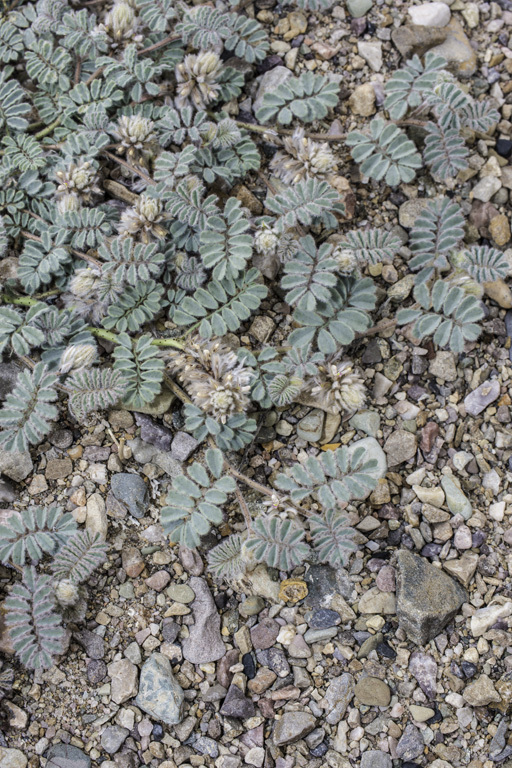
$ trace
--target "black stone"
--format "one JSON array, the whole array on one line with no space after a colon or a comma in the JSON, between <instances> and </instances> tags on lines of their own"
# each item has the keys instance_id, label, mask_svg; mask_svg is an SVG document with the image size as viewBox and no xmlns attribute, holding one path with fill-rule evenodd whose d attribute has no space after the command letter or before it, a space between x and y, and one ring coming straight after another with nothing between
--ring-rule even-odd
<instances>
[{"instance_id":1,"label":"black stone","mask_svg":"<svg viewBox=\"0 0 512 768\"><path fill-rule=\"evenodd\" d=\"M422 548L421 553L422 557L432 558L438 556L443 546L434 542L427 544Z\"/></svg>"},{"instance_id":2,"label":"black stone","mask_svg":"<svg viewBox=\"0 0 512 768\"><path fill-rule=\"evenodd\" d=\"M264 59L257 67L258 74L263 74L271 70L277 66L280 66L284 64L283 60L280 56L276 54L272 54Z\"/></svg>"},{"instance_id":3,"label":"black stone","mask_svg":"<svg viewBox=\"0 0 512 768\"><path fill-rule=\"evenodd\" d=\"M420 768L420 767L417 763L406 761L404 762L402 762L402 764L401 768Z\"/></svg>"},{"instance_id":4,"label":"black stone","mask_svg":"<svg viewBox=\"0 0 512 768\"><path fill-rule=\"evenodd\" d=\"M310 628L328 628L336 626L341 623L341 619L339 613L333 610L322 608L320 609L315 609L306 615L306 620Z\"/></svg>"},{"instance_id":5,"label":"black stone","mask_svg":"<svg viewBox=\"0 0 512 768\"><path fill-rule=\"evenodd\" d=\"M254 657L252 653L245 653L242 658L242 662L244 666L244 673L248 679L253 679L256 674L256 663Z\"/></svg>"},{"instance_id":6,"label":"black stone","mask_svg":"<svg viewBox=\"0 0 512 768\"><path fill-rule=\"evenodd\" d=\"M486 535L484 531L480 530L476 530L472 535L472 548L478 548L482 546L486 539Z\"/></svg>"},{"instance_id":7,"label":"black stone","mask_svg":"<svg viewBox=\"0 0 512 768\"><path fill-rule=\"evenodd\" d=\"M104 644L104 639L96 633L85 629L74 633L74 638L85 650L89 658L97 660L102 659L105 653Z\"/></svg>"},{"instance_id":8,"label":"black stone","mask_svg":"<svg viewBox=\"0 0 512 768\"><path fill-rule=\"evenodd\" d=\"M473 678L477 671L477 666L472 663L464 660L461 664L463 675L468 679Z\"/></svg>"},{"instance_id":9,"label":"black stone","mask_svg":"<svg viewBox=\"0 0 512 768\"><path fill-rule=\"evenodd\" d=\"M366 346L361 359L363 364L368 364L370 365L382 362L382 357L380 348L376 339L371 339Z\"/></svg>"},{"instance_id":10,"label":"black stone","mask_svg":"<svg viewBox=\"0 0 512 768\"><path fill-rule=\"evenodd\" d=\"M164 735L164 731L162 727L159 723L155 723L153 727L152 734L152 739L156 741L160 741L163 739Z\"/></svg>"},{"instance_id":11,"label":"black stone","mask_svg":"<svg viewBox=\"0 0 512 768\"><path fill-rule=\"evenodd\" d=\"M328 746L326 742L325 741L321 743L316 747L310 750L310 753L312 757L323 757L326 753L328 750Z\"/></svg>"},{"instance_id":12,"label":"black stone","mask_svg":"<svg viewBox=\"0 0 512 768\"><path fill-rule=\"evenodd\" d=\"M378 655L391 659L395 659L397 655L393 648L391 648L386 642L382 642L377 645L376 650Z\"/></svg>"},{"instance_id":13,"label":"black stone","mask_svg":"<svg viewBox=\"0 0 512 768\"><path fill-rule=\"evenodd\" d=\"M367 21L365 17L361 17L357 18L352 18L350 28L352 34L358 37L364 34L367 26Z\"/></svg>"},{"instance_id":14,"label":"black stone","mask_svg":"<svg viewBox=\"0 0 512 768\"><path fill-rule=\"evenodd\" d=\"M512 140L502 138L497 140L496 145L496 150L499 155L503 157L508 158L512 155Z\"/></svg>"},{"instance_id":15,"label":"black stone","mask_svg":"<svg viewBox=\"0 0 512 768\"><path fill-rule=\"evenodd\" d=\"M435 711L435 714L430 718L426 721L429 725L437 723L442 721L443 717L441 713L438 709L434 707Z\"/></svg>"}]
</instances>

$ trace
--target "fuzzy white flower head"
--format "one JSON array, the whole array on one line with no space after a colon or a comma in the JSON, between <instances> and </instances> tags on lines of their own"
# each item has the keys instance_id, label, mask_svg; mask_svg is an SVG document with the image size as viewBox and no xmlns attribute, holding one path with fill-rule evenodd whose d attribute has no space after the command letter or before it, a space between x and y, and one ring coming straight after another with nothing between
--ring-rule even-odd
<instances>
[{"instance_id":1,"label":"fuzzy white flower head","mask_svg":"<svg viewBox=\"0 0 512 768\"><path fill-rule=\"evenodd\" d=\"M138 213L149 221L154 222L161 216L162 210L162 204L161 200L143 195L139 197Z\"/></svg>"},{"instance_id":2,"label":"fuzzy white flower head","mask_svg":"<svg viewBox=\"0 0 512 768\"><path fill-rule=\"evenodd\" d=\"M163 238L166 234L166 230L159 224L163 219L163 206L161 200L141 194L133 207L123 211L118 228L120 235L135 235L140 234L145 242L149 242L151 237Z\"/></svg>"},{"instance_id":3,"label":"fuzzy white flower head","mask_svg":"<svg viewBox=\"0 0 512 768\"><path fill-rule=\"evenodd\" d=\"M86 343L87 344L70 345L65 349L62 355L59 370L60 373L66 373L72 370L79 370L90 366L97 360L97 349L94 344Z\"/></svg>"},{"instance_id":4,"label":"fuzzy white flower head","mask_svg":"<svg viewBox=\"0 0 512 768\"><path fill-rule=\"evenodd\" d=\"M278 245L279 240L278 236L274 231L268 227L264 226L256 232L254 239L254 244L257 252L265 256L269 256L274 254Z\"/></svg>"},{"instance_id":5,"label":"fuzzy white flower head","mask_svg":"<svg viewBox=\"0 0 512 768\"><path fill-rule=\"evenodd\" d=\"M81 206L80 200L77 194L72 193L62 196L57 202L57 209L60 214L65 214L65 213L79 210Z\"/></svg>"},{"instance_id":6,"label":"fuzzy white flower head","mask_svg":"<svg viewBox=\"0 0 512 768\"><path fill-rule=\"evenodd\" d=\"M231 412L234 400L233 391L224 387L220 386L212 392L209 398L212 411L224 414Z\"/></svg>"},{"instance_id":7,"label":"fuzzy white flower head","mask_svg":"<svg viewBox=\"0 0 512 768\"><path fill-rule=\"evenodd\" d=\"M198 109L203 109L218 97L220 87L218 80L222 72L222 68L219 56L213 52L202 51L197 54L186 55L183 61L176 66L175 71L177 86L176 105L177 109L181 109L189 102Z\"/></svg>"},{"instance_id":8,"label":"fuzzy white flower head","mask_svg":"<svg viewBox=\"0 0 512 768\"><path fill-rule=\"evenodd\" d=\"M134 25L135 19L135 12L133 7L123 0L115 3L112 9L106 16L106 21L113 29L116 35L122 37L127 31L131 31Z\"/></svg>"},{"instance_id":9,"label":"fuzzy white flower head","mask_svg":"<svg viewBox=\"0 0 512 768\"><path fill-rule=\"evenodd\" d=\"M65 171L57 171L56 175L59 181L57 189L57 197L70 194L75 193L87 200L89 199L92 193L100 194L101 190L97 185L98 181L98 177L95 169L90 162L85 162L78 165L71 163Z\"/></svg>"},{"instance_id":10,"label":"fuzzy white flower head","mask_svg":"<svg viewBox=\"0 0 512 768\"><path fill-rule=\"evenodd\" d=\"M123 114L118 121L116 135L118 135L123 146L128 147L133 147L140 149L147 143L155 139L154 128L154 122L147 118L137 115L128 116Z\"/></svg>"},{"instance_id":11,"label":"fuzzy white flower head","mask_svg":"<svg viewBox=\"0 0 512 768\"><path fill-rule=\"evenodd\" d=\"M333 250L332 256L337 262L339 272L343 275L347 276L352 275L357 268L358 262L353 250L342 246L338 246Z\"/></svg>"},{"instance_id":12,"label":"fuzzy white flower head","mask_svg":"<svg viewBox=\"0 0 512 768\"><path fill-rule=\"evenodd\" d=\"M328 407L339 412L346 411L352 413L363 407L366 400L366 390L362 378L355 370L351 360L339 363L331 363L321 370L321 377L318 384L311 389L311 394L323 400Z\"/></svg>"},{"instance_id":13,"label":"fuzzy white flower head","mask_svg":"<svg viewBox=\"0 0 512 768\"><path fill-rule=\"evenodd\" d=\"M72 294L76 296L87 298L96 287L99 277L99 272L89 267L87 268L78 270L70 280L69 289Z\"/></svg>"},{"instance_id":14,"label":"fuzzy white flower head","mask_svg":"<svg viewBox=\"0 0 512 768\"><path fill-rule=\"evenodd\" d=\"M321 143L305 137L303 128L297 128L292 136L285 138L282 143L283 149L277 152L270 163L270 167L273 173L287 184L296 184L306 178L325 178L337 170L336 159L331 149L327 143Z\"/></svg>"},{"instance_id":15,"label":"fuzzy white flower head","mask_svg":"<svg viewBox=\"0 0 512 768\"><path fill-rule=\"evenodd\" d=\"M64 579L54 584L54 592L57 602L63 607L69 607L75 605L78 601L80 597L79 591L79 587L69 579Z\"/></svg>"}]
</instances>

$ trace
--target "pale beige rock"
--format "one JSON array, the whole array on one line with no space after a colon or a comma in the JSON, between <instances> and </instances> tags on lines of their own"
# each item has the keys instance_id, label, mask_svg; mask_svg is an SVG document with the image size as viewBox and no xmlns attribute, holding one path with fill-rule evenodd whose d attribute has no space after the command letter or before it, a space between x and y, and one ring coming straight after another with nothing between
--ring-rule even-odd
<instances>
[{"instance_id":1,"label":"pale beige rock","mask_svg":"<svg viewBox=\"0 0 512 768\"><path fill-rule=\"evenodd\" d=\"M396 601L394 593L387 592L383 592L377 587L372 587L362 595L358 603L359 612L365 614L375 614L392 615L396 613Z\"/></svg>"},{"instance_id":2,"label":"pale beige rock","mask_svg":"<svg viewBox=\"0 0 512 768\"><path fill-rule=\"evenodd\" d=\"M356 87L356 88L349 98L349 105L353 114L367 117L375 114L376 110L375 101L376 101L375 92L372 83L365 83Z\"/></svg>"}]
</instances>

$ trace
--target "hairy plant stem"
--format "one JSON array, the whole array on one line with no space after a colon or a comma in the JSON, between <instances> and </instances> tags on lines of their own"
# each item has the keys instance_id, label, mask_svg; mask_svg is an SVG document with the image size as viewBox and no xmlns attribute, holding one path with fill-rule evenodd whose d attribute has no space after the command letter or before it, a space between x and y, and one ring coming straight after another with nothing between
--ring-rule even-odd
<instances>
[{"instance_id":1,"label":"hairy plant stem","mask_svg":"<svg viewBox=\"0 0 512 768\"><path fill-rule=\"evenodd\" d=\"M46 128L35 134L34 139L40 139L53 132L53 131L60 123L62 118L59 116L49 125Z\"/></svg>"},{"instance_id":2,"label":"hairy plant stem","mask_svg":"<svg viewBox=\"0 0 512 768\"><path fill-rule=\"evenodd\" d=\"M57 289L32 297L24 296L14 296L7 294L0 294L0 303L12 304L16 305L29 307L39 303L39 300L62 293ZM119 343L117 333L103 329L90 326L86 330L97 337L115 344ZM165 338L153 338L151 344L158 347L173 347L181 350L185 348L185 343L180 342L175 339Z\"/></svg>"},{"instance_id":3,"label":"hairy plant stem","mask_svg":"<svg viewBox=\"0 0 512 768\"><path fill-rule=\"evenodd\" d=\"M235 121L238 127L254 132L271 136L275 134L290 136L294 134L294 130L280 128L275 126L270 127L266 127L240 121ZM304 136L313 140L329 142L336 141L341 141L345 139L347 134L340 134L332 135L320 133L309 132L305 132Z\"/></svg>"},{"instance_id":4,"label":"hairy plant stem","mask_svg":"<svg viewBox=\"0 0 512 768\"><path fill-rule=\"evenodd\" d=\"M139 176L149 184L154 185L155 183L153 179L143 171L131 165L126 161L105 150L101 153L108 157L115 162L121 165L134 174Z\"/></svg>"},{"instance_id":5,"label":"hairy plant stem","mask_svg":"<svg viewBox=\"0 0 512 768\"><path fill-rule=\"evenodd\" d=\"M181 39L181 36L171 35L156 43L155 43L147 48L138 51L138 56L145 55L161 48L170 43L175 42Z\"/></svg>"},{"instance_id":6,"label":"hairy plant stem","mask_svg":"<svg viewBox=\"0 0 512 768\"><path fill-rule=\"evenodd\" d=\"M70 252L74 255L96 267L101 268L101 263L92 257L88 255L74 249L70 248ZM27 239L30 239L42 243L42 239L39 237L25 230L21 230L20 234Z\"/></svg>"}]
</instances>

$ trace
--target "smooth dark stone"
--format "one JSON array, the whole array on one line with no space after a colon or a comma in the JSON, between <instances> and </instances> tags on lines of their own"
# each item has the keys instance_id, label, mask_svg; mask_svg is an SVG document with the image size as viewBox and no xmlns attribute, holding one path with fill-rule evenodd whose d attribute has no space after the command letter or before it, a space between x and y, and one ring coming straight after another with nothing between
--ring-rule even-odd
<instances>
[{"instance_id":1,"label":"smooth dark stone","mask_svg":"<svg viewBox=\"0 0 512 768\"><path fill-rule=\"evenodd\" d=\"M430 719L426 721L429 724L434 724L443 720L443 717L440 711L434 706L435 712L435 713Z\"/></svg>"},{"instance_id":2,"label":"smooth dark stone","mask_svg":"<svg viewBox=\"0 0 512 768\"><path fill-rule=\"evenodd\" d=\"M484 531L480 530L476 530L472 535L472 548L478 548L482 546L486 539L486 535Z\"/></svg>"},{"instance_id":3,"label":"smooth dark stone","mask_svg":"<svg viewBox=\"0 0 512 768\"><path fill-rule=\"evenodd\" d=\"M385 642L382 642L377 645L376 650L378 655L391 659L395 659L397 655L395 651Z\"/></svg>"},{"instance_id":4,"label":"smooth dark stone","mask_svg":"<svg viewBox=\"0 0 512 768\"><path fill-rule=\"evenodd\" d=\"M174 643L178 635L180 630L180 626L176 622L171 620L164 623L162 629L162 633L164 641L170 643Z\"/></svg>"},{"instance_id":5,"label":"smooth dark stone","mask_svg":"<svg viewBox=\"0 0 512 768\"><path fill-rule=\"evenodd\" d=\"M508 158L512 155L512 140L502 138L497 140L496 145L496 150L499 155L503 157Z\"/></svg>"},{"instance_id":6,"label":"smooth dark stone","mask_svg":"<svg viewBox=\"0 0 512 768\"><path fill-rule=\"evenodd\" d=\"M163 739L164 735L164 731L162 727L159 723L155 723L153 727L152 734L152 739L156 741L160 741Z\"/></svg>"},{"instance_id":7,"label":"smooth dark stone","mask_svg":"<svg viewBox=\"0 0 512 768\"><path fill-rule=\"evenodd\" d=\"M315 609L310 613L306 615L306 620L310 628L328 628L336 626L341 623L340 614L333 610L322 608L320 609Z\"/></svg>"},{"instance_id":8,"label":"smooth dark stone","mask_svg":"<svg viewBox=\"0 0 512 768\"><path fill-rule=\"evenodd\" d=\"M242 658L242 662L244 666L244 673L248 679L253 679L256 674L256 663L254 657L252 653L245 653Z\"/></svg>"},{"instance_id":9,"label":"smooth dark stone","mask_svg":"<svg viewBox=\"0 0 512 768\"><path fill-rule=\"evenodd\" d=\"M322 757L325 755L328 750L328 746L326 742L323 742L316 747L310 750L310 753L312 757Z\"/></svg>"}]
</instances>

